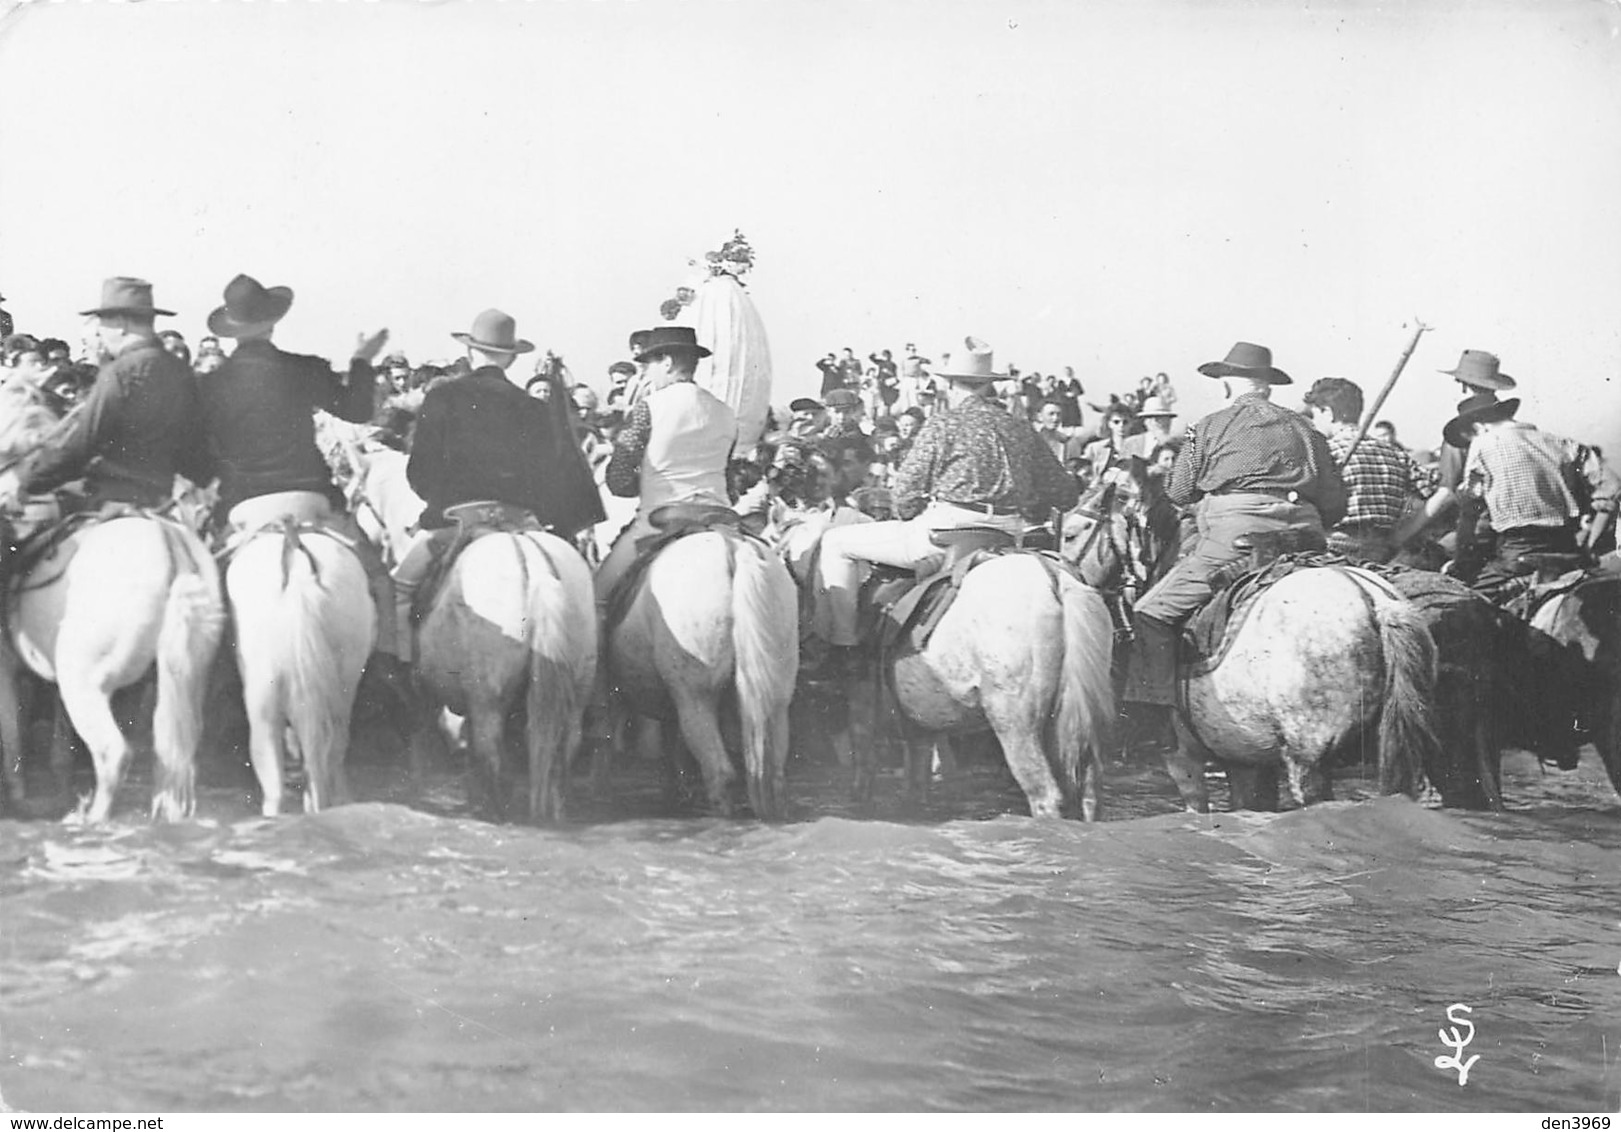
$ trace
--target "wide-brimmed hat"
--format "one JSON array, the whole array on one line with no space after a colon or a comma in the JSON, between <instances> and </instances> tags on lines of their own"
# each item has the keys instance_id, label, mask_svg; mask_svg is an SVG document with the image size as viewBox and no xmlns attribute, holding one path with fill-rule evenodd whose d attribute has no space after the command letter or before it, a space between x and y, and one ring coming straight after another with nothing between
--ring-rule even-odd
<instances>
[{"instance_id":1,"label":"wide-brimmed hat","mask_svg":"<svg viewBox=\"0 0 1621 1132\"><path fill-rule=\"evenodd\" d=\"M654 356L674 350L694 351L698 359L711 356L711 351L697 343L695 329L683 326L660 326L644 332L635 361L642 363Z\"/></svg>"},{"instance_id":2,"label":"wide-brimmed hat","mask_svg":"<svg viewBox=\"0 0 1621 1132\"><path fill-rule=\"evenodd\" d=\"M144 280L131 277L115 277L104 280L99 307L79 312L83 316L97 316L126 313L154 316L173 316L175 312L155 307L153 303L152 284Z\"/></svg>"},{"instance_id":3,"label":"wide-brimmed hat","mask_svg":"<svg viewBox=\"0 0 1621 1132\"><path fill-rule=\"evenodd\" d=\"M1154 396L1145 400L1136 415L1142 418L1158 417L1173 418L1178 415L1166 405L1162 398Z\"/></svg>"},{"instance_id":4,"label":"wide-brimmed hat","mask_svg":"<svg viewBox=\"0 0 1621 1132\"><path fill-rule=\"evenodd\" d=\"M217 336L237 338L272 325L285 316L293 302L293 291L285 286L265 287L250 276L239 274L223 289L224 305L212 311L207 320L208 329Z\"/></svg>"},{"instance_id":5,"label":"wide-brimmed hat","mask_svg":"<svg viewBox=\"0 0 1621 1132\"><path fill-rule=\"evenodd\" d=\"M1443 437L1447 443L1460 448L1467 446L1469 442L1468 430L1476 424L1512 419L1522 403L1518 397L1499 401L1493 391L1485 391L1466 398L1457 404L1457 415L1443 427Z\"/></svg>"},{"instance_id":6,"label":"wide-brimmed hat","mask_svg":"<svg viewBox=\"0 0 1621 1132\"><path fill-rule=\"evenodd\" d=\"M934 377L972 384L980 384L1008 378L1010 374L994 371L993 350L990 345L974 337L967 337L964 341L966 350L951 353L948 369L936 369L932 372Z\"/></svg>"},{"instance_id":7,"label":"wide-brimmed hat","mask_svg":"<svg viewBox=\"0 0 1621 1132\"><path fill-rule=\"evenodd\" d=\"M492 307L475 316L470 332L452 332L451 336L465 345L490 353L506 353L517 354L531 352L535 347L531 342L515 337L515 318Z\"/></svg>"},{"instance_id":8,"label":"wide-brimmed hat","mask_svg":"<svg viewBox=\"0 0 1621 1132\"><path fill-rule=\"evenodd\" d=\"M1477 389L1496 391L1505 391L1516 387L1515 378L1501 372L1498 357L1485 351L1465 349L1456 368L1442 371L1461 383Z\"/></svg>"},{"instance_id":9,"label":"wide-brimmed hat","mask_svg":"<svg viewBox=\"0 0 1621 1132\"><path fill-rule=\"evenodd\" d=\"M1222 361L1206 363L1198 367L1198 372L1209 377L1239 377L1271 384L1293 384L1292 377L1272 365L1272 354L1269 348L1246 342L1237 342Z\"/></svg>"},{"instance_id":10,"label":"wide-brimmed hat","mask_svg":"<svg viewBox=\"0 0 1621 1132\"><path fill-rule=\"evenodd\" d=\"M823 403L828 408L845 408L860 407L862 403L860 398L854 391L847 389L833 389L824 395Z\"/></svg>"}]
</instances>

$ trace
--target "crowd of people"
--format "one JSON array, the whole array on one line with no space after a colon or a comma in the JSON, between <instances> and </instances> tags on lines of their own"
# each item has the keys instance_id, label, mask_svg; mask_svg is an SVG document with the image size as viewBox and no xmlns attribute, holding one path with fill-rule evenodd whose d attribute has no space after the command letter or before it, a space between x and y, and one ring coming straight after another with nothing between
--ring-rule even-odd
<instances>
[{"instance_id":1,"label":"crowd of people","mask_svg":"<svg viewBox=\"0 0 1621 1132\"><path fill-rule=\"evenodd\" d=\"M1304 532L1351 559L1384 563L1450 523L1437 558L1495 600L1523 585L1526 555L1603 554L1615 546L1611 523L1621 486L1596 447L1553 436L1517 419L1516 384L1490 352L1469 349L1448 374L1465 394L1435 456L1408 452L1387 420L1363 431L1364 391L1351 380L1323 377L1306 390L1301 413L1272 401L1275 387L1294 383L1262 346L1243 342L1198 372L1222 382L1228 405L1179 432L1174 384L1161 372L1095 404L1075 376L994 370L991 347L970 338L935 362L908 343L898 360L887 348L859 360L851 348L821 359L822 391L770 414L763 449L831 470L826 489L798 502L851 504L875 523L830 537L824 557L834 579L818 622L835 626L834 647L847 647L859 563L921 566L933 556L927 537L943 525L1014 526L1050 520L1098 481L1135 479L1176 512L1178 535L1163 577L1137 601L1128 699L1167 704L1176 634L1258 532ZM696 364L709 353L687 328L667 325L632 333L601 397L549 351L523 379L512 368L534 345L516 337L511 317L486 310L458 340L466 356L414 366L398 352L373 365L386 336L361 336L346 374L272 346L270 333L291 304L291 291L237 276L194 350L178 331L157 331L150 283L109 279L97 308L96 356L73 357L65 340L10 333L3 340L0 441L11 480L0 482L0 507L80 481L84 503L161 504L179 472L201 484L218 477L218 514L234 529L283 514L322 520L341 503L315 451L309 418L317 408L372 425L411 455L412 485L428 502L422 540L395 572L399 635L408 638L407 599L445 545L445 509L470 500L498 501L572 536L602 520L601 494L638 498L636 517L605 557L597 579L602 601L629 564L657 504L688 501L744 509L743 488L769 477L738 472L733 411L693 382Z\"/></svg>"}]
</instances>

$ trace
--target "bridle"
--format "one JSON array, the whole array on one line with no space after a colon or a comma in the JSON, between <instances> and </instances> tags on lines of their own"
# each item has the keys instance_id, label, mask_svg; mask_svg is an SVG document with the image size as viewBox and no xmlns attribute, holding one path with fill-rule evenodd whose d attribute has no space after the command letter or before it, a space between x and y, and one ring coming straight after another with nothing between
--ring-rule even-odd
<instances>
[{"instance_id":1,"label":"bridle","mask_svg":"<svg viewBox=\"0 0 1621 1132\"><path fill-rule=\"evenodd\" d=\"M1124 576L1124 583L1139 590L1146 588L1149 579L1132 547L1143 545L1142 522L1135 509L1120 508L1117 513L1125 528L1124 547L1115 529L1115 521L1119 486L1117 481L1111 480L1104 484L1094 503L1078 506L1075 511L1084 517L1094 521L1094 526L1073 560L1078 565L1084 561L1102 539Z\"/></svg>"}]
</instances>

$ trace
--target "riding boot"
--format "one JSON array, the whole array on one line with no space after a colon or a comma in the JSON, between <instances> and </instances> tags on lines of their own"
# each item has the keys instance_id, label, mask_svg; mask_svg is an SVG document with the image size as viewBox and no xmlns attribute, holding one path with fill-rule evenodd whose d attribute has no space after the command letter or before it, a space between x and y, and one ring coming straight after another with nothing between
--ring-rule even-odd
<instances>
[{"instance_id":1,"label":"riding boot","mask_svg":"<svg viewBox=\"0 0 1621 1132\"><path fill-rule=\"evenodd\" d=\"M1122 699L1128 702L1174 707L1176 701L1176 672L1179 629L1153 616L1137 614L1133 617L1134 638L1130 650Z\"/></svg>"},{"instance_id":2,"label":"riding boot","mask_svg":"<svg viewBox=\"0 0 1621 1132\"><path fill-rule=\"evenodd\" d=\"M395 577L391 582L393 600L388 619L396 648L394 653L404 665L414 666L416 662L413 615L413 607L419 582Z\"/></svg>"}]
</instances>

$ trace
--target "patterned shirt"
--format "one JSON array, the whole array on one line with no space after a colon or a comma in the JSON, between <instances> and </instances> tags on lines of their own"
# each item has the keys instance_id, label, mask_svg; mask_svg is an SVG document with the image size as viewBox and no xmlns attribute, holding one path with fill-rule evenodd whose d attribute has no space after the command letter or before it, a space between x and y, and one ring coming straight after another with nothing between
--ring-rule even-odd
<instances>
[{"instance_id":1,"label":"patterned shirt","mask_svg":"<svg viewBox=\"0 0 1621 1132\"><path fill-rule=\"evenodd\" d=\"M1614 512L1621 482L1589 447L1543 432L1527 422L1509 421L1478 434L1472 441L1463 474L1469 492L1483 498L1494 529L1501 531L1522 527L1559 527L1581 516L1583 508L1575 489L1588 493L1593 511Z\"/></svg>"},{"instance_id":2,"label":"patterned shirt","mask_svg":"<svg viewBox=\"0 0 1621 1132\"><path fill-rule=\"evenodd\" d=\"M1328 447L1346 485L1348 500L1345 519L1338 525L1342 527L1364 524L1380 528L1392 528L1402 519L1408 500L1415 495L1426 497L1434 492L1408 453L1391 442L1367 435L1357 444L1358 425L1341 422L1329 439ZM1348 464L1344 461L1348 452L1352 453Z\"/></svg>"},{"instance_id":3,"label":"patterned shirt","mask_svg":"<svg viewBox=\"0 0 1621 1132\"><path fill-rule=\"evenodd\" d=\"M936 413L924 423L896 476L894 494L895 511L903 518L916 517L930 500L981 507L989 506L1008 513L1017 511L1032 519L1045 519L1051 509L1066 510L1076 504L1077 485L1029 423L1011 415L987 397L973 396L957 407Z\"/></svg>"},{"instance_id":4,"label":"patterned shirt","mask_svg":"<svg viewBox=\"0 0 1621 1132\"><path fill-rule=\"evenodd\" d=\"M1274 404L1263 394L1248 393L1236 397L1231 404L1190 426L1167 485L1166 494L1176 504L1188 507L1204 496L1237 492L1296 493L1300 500L1316 506L1325 527L1337 524L1346 512L1346 489L1324 439L1301 414Z\"/></svg>"}]
</instances>

